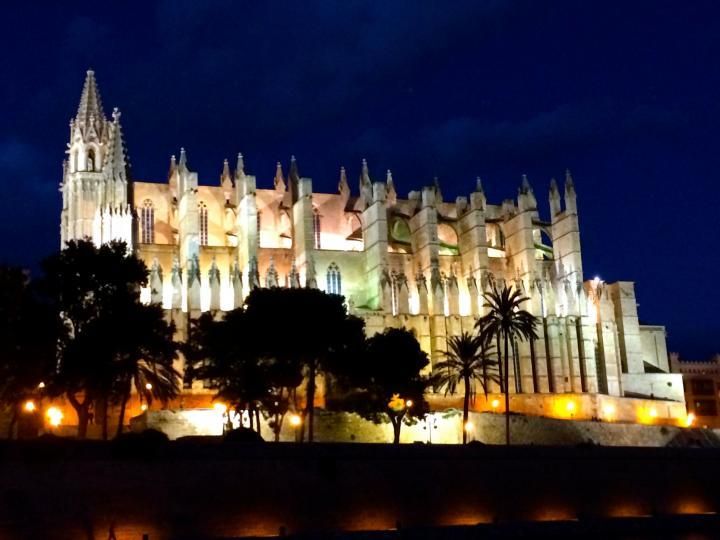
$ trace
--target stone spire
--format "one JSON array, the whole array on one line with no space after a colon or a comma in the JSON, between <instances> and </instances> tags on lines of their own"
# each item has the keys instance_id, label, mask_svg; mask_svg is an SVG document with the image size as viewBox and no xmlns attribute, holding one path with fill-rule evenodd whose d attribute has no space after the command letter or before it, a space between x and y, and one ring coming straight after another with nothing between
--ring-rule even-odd
<instances>
[{"instance_id":1,"label":"stone spire","mask_svg":"<svg viewBox=\"0 0 720 540\"><path fill-rule=\"evenodd\" d=\"M178 170L181 172L188 172L186 152L183 146L180 151L180 156L178 164Z\"/></svg>"},{"instance_id":2,"label":"stone spire","mask_svg":"<svg viewBox=\"0 0 720 540\"><path fill-rule=\"evenodd\" d=\"M274 186L277 191L281 192L285 192L287 188L284 177L281 163L278 161L276 165L276 171L274 179Z\"/></svg>"},{"instance_id":3,"label":"stone spire","mask_svg":"<svg viewBox=\"0 0 720 540\"><path fill-rule=\"evenodd\" d=\"M170 164L168 174L168 179L172 178L173 176L177 171L177 164L176 157L173 153L170 158Z\"/></svg>"},{"instance_id":4,"label":"stone spire","mask_svg":"<svg viewBox=\"0 0 720 540\"><path fill-rule=\"evenodd\" d=\"M220 185L224 187L229 183L230 187L232 184L232 176L230 171L229 162L227 158L223 162L223 166L220 178Z\"/></svg>"},{"instance_id":5,"label":"stone spire","mask_svg":"<svg viewBox=\"0 0 720 540\"><path fill-rule=\"evenodd\" d=\"M476 185L475 192L480 193L484 193L484 191L481 177L477 175L476 180Z\"/></svg>"},{"instance_id":6,"label":"stone spire","mask_svg":"<svg viewBox=\"0 0 720 540\"><path fill-rule=\"evenodd\" d=\"M520 191L521 193L525 193L532 192L532 188L529 182L528 178L526 174L524 174L523 173L521 182Z\"/></svg>"},{"instance_id":7,"label":"stone spire","mask_svg":"<svg viewBox=\"0 0 720 540\"><path fill-rule=\"evenodd\" d=\"M361 172L359 182L360 195L364 200L366 204L372 204L373 198L372 182L369 175L369 171L368 164L365 158L362 159Z\"/></svg>"},{"instance_id":8,"label":"stone spire","mask_svg":"<svg viewBox=\"0 0 720 540\"><path fill-rule=\"evenodd\" d=\"M434 177L433 182L433 186L435 193L435 197L436 203L441 203L443 200L443 198L438 177Z\"/></svg>"},{"instance_id":9,"label":"stone spire","mask_svg":"<svg viewBox=\"0 0 720 540\"><path fill-rule=\"evenodd\" d=\"M348 182L345 168L341 165L340 172L340 176L339 180L338 189L339 193L344 196L350 194L350 188Z\"/></svg>"},{"instance_id":10,"label":"stone spire","mask_svg":"<svg viewBox=\"0 0 720 540\"><path fill-rule=\"evenodd\" d=\"M565 200L565 209L566 213L571 214L577 214L576 194L574 186L574 182L571 173L569 169L566 169L564 198Z\"/></svg>"},{"instance_id":11,"label":"stone spire","mask_svg":"<svg viewBox=\"0 0 720 540\"><path fill-rule=\"evenodd\" d=\"M553 177L550 182L549 196L550 210L551 214L551 218L555 216L561 212L561 200L559 191L556 179Z\"/></svg>"},{"instance_id":12,"label":"stone spire","mask_svg":"<svg viewBox=\"0 0 720 540\"><path fill-rule=\"evenodd\" d=\"M220 184L223 191L226 202L230 200L233 190L233 181L230 169L228 160L224 159L222 172L220 179Z\"/></svg>"},{"instance_id":13,"label":"stone spire","mask_svg":"<svg viewBox=\"0 0 720 540\"><path fill-rule=\"evenodd\" d=\"M93 70L87 70L86 77L82 92L75 123L79 125L82 129L87 129L92 123L96 123L98 128L102 128L105 120L105 116L102 105L100 94Z\"/></svg>"},{"instance_id":14,"label":"stone spire","mask_svg":"<svg viewBox=\"0 0 720 540\"><path fill-rule=\"evenodd\" d=\"M242 153L238 153L235 172L235 176L236 182L241 179L245 176L244 163L244 158Z\"/></svg>"},{"instance_id":15,"label":"stone spire","mask_svg":"<svg viewBox=\"0 0 720 540\"><path fill-rule=\"evenodd\" d=\"M535 209L537 206L537 202L530 184L527 175L523 174L522 177L521 185L518 190L518 205L521 210L526 210Z\"/></svg>"},{"instance_id":16,"label":"stone spire","mask_svg":"<svg viewBox=\"0 0 720 540\"><path fill-rule=\"evenodd\" d=\"M128 180L129 163L127 159L127 153L123 138L120 120L121 114L119 110L115 108L112 114L113 120L110 135L108 150L105 156L104 171L108 173L112 179L126 181Z\"/></svg>"},{"instance_id":17,"label":"stone spire","mask_svg":"<svg viewBox=\"0 0 720 540\"><path fill-rule=\"evenodd\" d=\"M288 276L288 286L291 288L300 288L300 276L296 264L294 257L292 260L290 272Z\"/></svg>"},{"instance_id":18,"label":"stone spire","mask_svg":"<svg viewBox=\"0 0 720 540\"><path fill-rule=\"evenodd\" d=\"M266 273L266 288L279 287L278 278L278 273L275 267L274 259L271 255L270 259L269 266Z\"/></svg>"},{"instance_id":19,"label":"stone spire","mask_svg":"<svg viewBox=\"0 0 720 540\"><path fill-rule=\"evenodd\" d=\"M386 199L388 207L395 206L397 199L397 194L395 189L391 170L388 168L386 175Z\"/></svg>"},{"instance_id":20,"label":"stone spire","mask_svg":"<svg viewBox=\"0 0 720 540\"><path fill-rule=\"evenodd\" d=\"M288 175L288 182L290 189L291 194L291 198L293 203L297 201L299 197L299 189L300 177L296 159L293 154L290 159L290 163Z\"/></svg>"}]
</instances>

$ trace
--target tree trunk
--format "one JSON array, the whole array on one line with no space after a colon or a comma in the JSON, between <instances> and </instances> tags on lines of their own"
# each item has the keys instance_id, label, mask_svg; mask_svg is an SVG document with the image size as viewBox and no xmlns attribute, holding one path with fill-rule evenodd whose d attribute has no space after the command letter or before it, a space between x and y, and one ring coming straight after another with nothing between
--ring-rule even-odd
<instances>
[{"instance_id":1,"label":"tree trunk","mask_svg":"<svg viewBox=\"0 0 720 540\"><path fill-rule=\"evenodd\" d=\"M108 438L108 397L103 397L101 401L102 407L102 416L101 420L102 434L102 439L106 441Z\"/></svg>"},{"instance_id":2,"label":"tree trunk","mask_svg":"<svg viewBox=\"0 0 720 540\"><path fill-rule=\"evenodd\" d=\"M260 410L256 406L255 411L255 417L257 429L257 433L262 437L262 429L260 419Z\"/></svg>"},{"instance_id":3,"label":"tree trunk","mask_svg":"<svg viewBox=\"0 0 720 540\"><path fill-rule=\"evenodd\" d=\"M126 410L127 403L129 399L129 391L126 391L123 396L121 403L117 430L116 437L118 437L122 434L124 427L124 421Z\"/></svg>"},{"instance_id":4,"label":"tree trunk","mask_svg":"<svg viewBox=\"0 0 720 540\"><path fill-rule=\"evenodd\" d=\"M469 377L465 377L464 380L465 386L465 390L463 406L463 422L462 431L463 435L462 440L463 444L467 444L467 428L469 416L469 403L470 393L469 389L470 381Z\"/></svg>"},{"instance_id":5,"label":"tree trunk","mask_svg":"<svg viewBox=\"0 0 720 540\"><path fill-rule=\"evenodd\" d=\"M68 400L75 410L78 418L78 438L82 439L86 438L89 418L89 408L92 401L86 394L84 401L81 404L72 392L67 393Z\"/></svg>"},{"instance_id":6,"label":"tree trunk","mask_svg":"<svg viewBox=\"0 0 720 540\"><path fill-rule=\"evenodd\" d=\"M313 442L314 434L314 402L316 387L315 381L316 373L315 359L309 365L310 367L308 375L308 382L306 394L306 407L307 415L308 437L308 442Z\"/></svg>"},{"instance_id":7,"label":"tree trunk","mask_svg":"<svg viewBox=\"0 0 720 540\"><path fill-rule=\"evenodd\" d=\"M393 444L400 444L400 438L402 423L402 416L398 415L398 416L392 415L390 416L393 429Z\"/></svg>"},{"instance_id":8,"label":"tree trunk","mask_svg":"<svg viewBox=\"0 0 720 540\"><path fill-rule=\"evenodd\" d=\"M18 414L18 409L17 405L13 405L13 411L10 422L8 428L7 436L8 440L14 439L13 438L15 425L17 424Z\"/></svg>"},{"instance_id":9,"label":"tree trunk","mask_svg":"<svg viewBox=\"0 0 720 540\"><path fill-rule=\"evenodd\" d=\"M509 363L508 340L508 335L506 330L503 330L504 340L504 353L505 375L505 403L506 445L510 445L511 438L510 435L510 407L509 384Z\"/></svg>"},{"instance_id":10,"label":"tree trunk","mask_svg":"<svg viewBox=\"0 0 720 540\"><path fill-rule=\"evenodd\" d=\"M498 356L499 362L498 361L499 377L499 381L500 391L503 392L505 391L505 385L504 368L503 364L504 360L503 358L500 340L500 335L498 332L496 340L497 342L496 347L498 352Z\"/></svg>"},{"instance_id":11,"label":"tree trunk","mask_svg":"<svg viewBox=\"0 0 720 540\"><path fill-rule=\"evenodd\" d=\"M87 435L87 430L89 419L89 403L83 403L76 411L78 418L78 439L85 439Z\"/></svg>"}]
</instances>

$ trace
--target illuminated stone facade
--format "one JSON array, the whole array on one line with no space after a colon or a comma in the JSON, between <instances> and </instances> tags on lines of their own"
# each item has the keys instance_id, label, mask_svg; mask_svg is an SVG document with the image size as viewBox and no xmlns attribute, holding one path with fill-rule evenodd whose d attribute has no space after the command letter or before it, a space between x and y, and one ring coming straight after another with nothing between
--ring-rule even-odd
<instances>
[{"instance_id":1,"label":"illuminated stone facade","mask_svg":"<svg viewBox=\"0 0 720 540\"><path fill-rule=\"evenodd\" d=\"M162 182L129 181L118 111L106 120L93 73L88 71L77 117L73 120L62 189L61 241L90 237L98 243L117 238L125 240L151 267L149 287L143 291L145 301L162 303L183 333L189 319L206 310L221 311L238 307L254 287L315 287L345 296L350 311L364 318L370 334L391 326L413 329L423 347L435 361L446 346L446 338L472 329L477 318L485 313L482 296L494 283L519 286L529 298L525 308L540 318L539 339L532 344L520 343L511 373L511 389L522 394L583 393L683 401L682 378L669 373L664 327L639 325L633 282L584 281L575 186L570 172L566 172L562 194L555 180L549 184L549 218L542 217L534 191L523 176L517 197L495 205L487 201L479 178L469 196L446 202L437 182L401 198L389 170L382 181L372 178L366 161L361 165L357 192L353 192L345 170L340 170L337 194L313 193L312 180L301 176L294 158L285 172L280 164L261 182L246 171L240 154L232 171L226 159L218 181L201 186L184 150L171 160L168 178Z\"/></svg>"}]
</instances>

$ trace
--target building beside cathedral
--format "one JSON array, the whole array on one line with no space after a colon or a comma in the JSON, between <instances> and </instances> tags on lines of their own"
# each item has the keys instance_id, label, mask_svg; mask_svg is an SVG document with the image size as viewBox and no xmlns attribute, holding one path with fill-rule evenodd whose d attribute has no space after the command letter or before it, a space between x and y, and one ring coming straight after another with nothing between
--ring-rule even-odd
<instances>
[{"instance_id":1,"label":"building beside cathedral","mask_svg":"<svg viewBox=\"0 0 720 540\"><path fill-rule=\"evenodd\" d=\"M365 319L368 334L393 326L413 329L423 348L435 360L446 347L447 338L472 329L477 318L484 314L482 294L494 284L513 284L529 297L525 307L540 319L538 341L520 344L511 374L511 386L529 405L547 413L551 396L576 394L589 417L630 417L656 411L651 417L682 418L685 414L682 379L669 371L664 327L640 325L633 282L606 283L596 279L584 280L576 189L569 171L561 188L553 178L548 192L549 212L542 211L528 178L522 177L517 197L495 204L488 201L478 178L468 196L446 201L437 182L400 196L390 171L378 179L363 160L355 186L344 168L340 168L337 193L314 193L312 180L301 175L295 158L259 180L245 168L241 154L232 168L227 160L221 165L219 179L201 184L185 150L172 157L166 180L142 181L129 178L127 156L118 109L107 119L93 71L88 71L76 117L72 120L62 185L61 242L89 237L98 244L116 239L125 241L150 267L149 287L142 294L146 301L162 304L182 332L189 320L205 310L222 311L239 307L254 287L314 287L345 296L349 310Z\"/></svg>"}]
</instances>

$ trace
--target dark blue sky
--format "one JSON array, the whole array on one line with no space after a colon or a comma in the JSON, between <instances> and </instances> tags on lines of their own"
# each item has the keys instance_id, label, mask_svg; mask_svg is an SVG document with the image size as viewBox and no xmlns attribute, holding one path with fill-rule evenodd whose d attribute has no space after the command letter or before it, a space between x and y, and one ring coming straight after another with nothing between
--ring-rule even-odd
<instances>
[{"instance_id":1,"label":"dark blue sky","mask_svg":"<svg viewBox=\"0 0 720 540\"><path fill-rule=\"evenodd\" d=\"M390 167L401 195L439 177L446 200L470 192L479 174L493 202L516 196L521 174L527 173L546 217L548 180L571 167L577 184L586 278L636 280L642 321L667 325L671 348L688 358L703 358L720 349L718 211L720 9L716 2L440 1L210 2L169 0L165 2L33 2L31 7L4 5L0 25L2 84L0 88L0 230L4 243L0 255L4 261L32 266L58 245L61 163L86 68L95 68L106 110L119 106L136 179L165 180L169 156L185 145L191 168L199 171L202 183L217 182L223 159L244 152L248 169L269 187L276 162L296 154L302 175L312 177L317 191L336 189L339 165L345 165L355 186L361 157L368 158L372 175L380 180Z\"/></svg>"}]
</instances>

